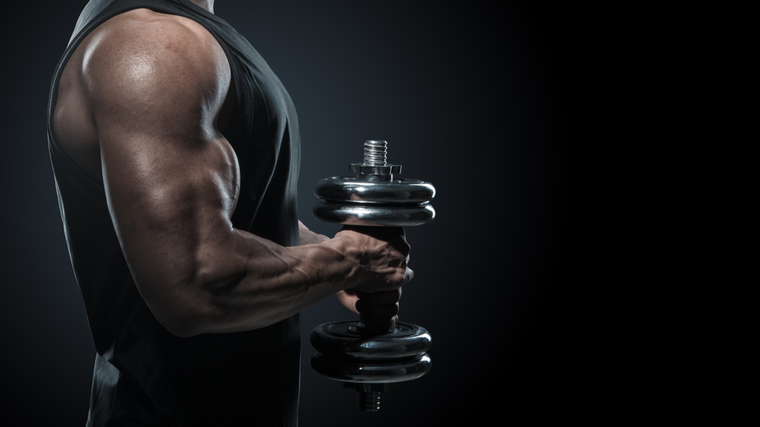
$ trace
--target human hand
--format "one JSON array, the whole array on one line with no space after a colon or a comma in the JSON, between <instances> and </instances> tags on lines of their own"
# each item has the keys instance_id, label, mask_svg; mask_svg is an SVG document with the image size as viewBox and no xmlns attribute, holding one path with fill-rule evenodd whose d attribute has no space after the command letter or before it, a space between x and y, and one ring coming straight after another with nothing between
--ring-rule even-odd
<instances>
[{"instance_id":1,"label":"human hand","mask_svg":"<svg viewBox=\"0 0 760 427\"><path fill-rule=\"evenodd\" d=\"M389 229L382 231L373 227L351 227L340 231L350 231L367 234L374 238L387 238L386 242L390 248L382 248L379 252L386 253L378 258L372 255L376 253L371 251L364 264L370 268L364 272L353 288L342 290L337 295L340 302L350 310L361 315L361 324L365 327L380 331L386 331L392 329L398 321L399 301L402 293L401 286L407 283L413 276L412 270L408 268L409 252L410 248L405 239L403 229L399 228ZM395 282L399 285L395 289L383 290L390 283L392 287ZM379 270L391 272L388 274L378 273ZM385 269L386 261L391 270Z\"/></svg>"},{"instance_id":2,"label":"human hand","mask_svg":"<svg viewBox=\"0 0 760 427\"><path fill-rule=\"evenodd\" d=\"M346 226L332 239L343 244L348 255L353 257L358 261L355 269L346 277L345 290L351 289L360 293L374 293L386 291L394 291L410 281L413 277L413 272L407 265L411 248L405 238L403 229L399 227L367 227Z\"/></svg>"}]
</instances>

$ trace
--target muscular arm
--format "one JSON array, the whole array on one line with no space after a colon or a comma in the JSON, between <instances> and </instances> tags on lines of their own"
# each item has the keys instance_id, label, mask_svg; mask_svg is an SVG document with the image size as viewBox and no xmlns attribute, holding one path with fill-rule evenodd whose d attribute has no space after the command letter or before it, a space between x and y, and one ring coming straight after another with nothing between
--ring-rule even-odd
<instances>
[{"instance_id":1,"label":"muscular arm","mask_svg":"<svg viewBox=\"0 0 760 427\"><path fill-rule=\"evenodd\" d=\"M99 31L90 41L82 58L82 82L100 148L100 165L109 208L123 251L139 291L158 320L174 335L189 336L209 332L230 332L254 329L277 322L338 291L355 288L382 291L395 289L409 280L411 271L406 266L403 245L395 245L347 230L327 239L296 247L285 247L233 227L230 220L240 188L236 154L217 128L217 120L229 86L230 72L224 53L211 35L192 21L161 17L149 22L118 22Z\"/></svg>"},{"instance_id":2,"label":"muscular arm","mask_svg":"<svg viewBox=\"0 0 760 427\"><path fill-rule=\"evenodd\" d=\"M330 239L326 236L315 233L307 228L299 219L299 240L301 245L312 244L319 244Z\"/></svg>"}]
</instances>

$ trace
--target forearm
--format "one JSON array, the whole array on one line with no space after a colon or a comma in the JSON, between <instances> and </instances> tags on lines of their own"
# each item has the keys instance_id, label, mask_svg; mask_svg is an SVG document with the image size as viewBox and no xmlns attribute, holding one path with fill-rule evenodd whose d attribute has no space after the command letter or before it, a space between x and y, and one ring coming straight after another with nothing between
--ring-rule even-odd
<instances>
[{"instance_id":1,"label":"forearm","mask_svg":"<svg viewBox=\"0 0 760 427\"><path fill-rule=\"evenodd\" d=\"M240 230L230 230L230 246L207 250L201 256L201 265L191 283L181 286L187 293L183 299L189 303L179 315L168 317L167 326L175 335L188 336L200 334L244 331L264 327L289 317L309 306L347 287L347 278L353 276L358 267L358 256L339 242L324 238L320 244L310 244L294 247L284 247L262 238Z\"/></svg>"}]
</instances>

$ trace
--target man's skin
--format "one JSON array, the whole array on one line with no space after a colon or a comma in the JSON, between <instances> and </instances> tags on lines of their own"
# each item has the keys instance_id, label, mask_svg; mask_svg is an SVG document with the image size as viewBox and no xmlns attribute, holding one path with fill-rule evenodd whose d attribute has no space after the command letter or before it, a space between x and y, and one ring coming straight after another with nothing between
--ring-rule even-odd
<instances>
[{"instance_id":1,"label":"man's skin","mask_svg":"<svg viewBox=\"0 0 760 427\"><path fill-rule=\"evenodd\" d=\"M358 308L366 315L395 321L401 289L414 275L407 265L409 247L400 230L344 228L331 239L312 232L300 223L301 246L285 247L232 226L231 219L240 189L237 157L223 135L234 100L230 88L231 72L225 54L212 35L200 25L187 18L137 9L112 18L86 37L68 62L61 77L53 121L54 137L66 153L91 178L103 182L113 223L137 288L156 318L174 335L185 337L206 333L246 331L276 323L337 292L342 304L356 312L357 292L362 298ZM196 4L213 13L213 0L197 0Z\"/></svg>"}]
</instances>

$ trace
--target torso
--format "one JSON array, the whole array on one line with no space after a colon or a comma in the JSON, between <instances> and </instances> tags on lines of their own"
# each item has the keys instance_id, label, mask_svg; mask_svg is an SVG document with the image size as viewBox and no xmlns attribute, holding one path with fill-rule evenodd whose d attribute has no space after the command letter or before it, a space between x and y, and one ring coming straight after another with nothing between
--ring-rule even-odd
<instances>
[{"instance_id":1,"label":"torso","mask_svg":"<svg viewBox=\"0 0 760 427\"><path fill-rule=\"evenodd\" d=\"M219 418L255 419L266 425L294 426L298 400L300 332L298 315L266 328L235 334L205 334L190 338L175 338L159 324L139 294L125 260L119 239L114 229L101 170L101 144L93 115L102 110L94 110L86 74L87 56L103 35L119 26L134 24L145 26L156 19L168 25L182 25L201 40L221 46L232 71L229 87L214 118L213 127L224 136L239 163L241 185L238 202L231 219L235 229L246 230L284 246L299 245L296 197L300 148L297 114L288 93L272 70L245 38L226 23L186 0L90 0L79 20L73 36L55 74L49 100L48 140L65 233L77 282L80 287L97 354L90 411L91 425L106 425L106 420L125 419L137 414L164 426L167 419L192 419L199 425L235 425ZM107 138L103 137L104 154L107 150Z\"/></svg>"}]
</instances>

